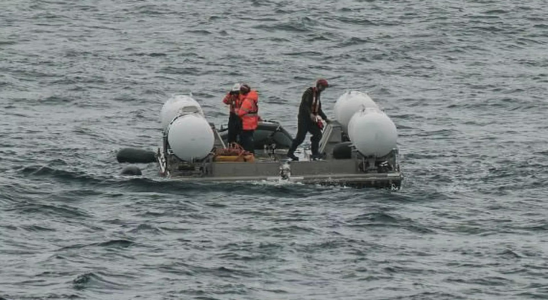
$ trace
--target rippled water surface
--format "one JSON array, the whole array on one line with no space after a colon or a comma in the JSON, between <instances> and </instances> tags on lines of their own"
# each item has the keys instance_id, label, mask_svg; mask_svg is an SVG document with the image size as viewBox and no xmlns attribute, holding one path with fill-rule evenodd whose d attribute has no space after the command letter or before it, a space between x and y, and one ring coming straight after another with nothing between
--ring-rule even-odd
<instances>
[{"instance_id":1,"label":"rippled water surface","mask_svg":"<svg viewBox=\"0 0 548 300\"><path fill-rule=\"evenodd\" d=\"M0 299L497 299L548 299L547 145L548 113L548 5L542 0L521 1L381 1L343 0L339 1L219 0L206 1L0 0ZM291 133L295 134L297 109L302 92L321 76L332 83L322 99L326 112L333 117L333 103L347 89L366 91L396 123L405 181L400 191L324 187L292 184L185 184L159 178L155 164L142 166L144 175L132 178L119 175L124 165L116 162L116 151L126 146L154 150L162 139L158 111L171 94L191 92L201 104L209 120L219 125L226 121L228 112L220 100L234 82L247 82L259 91L262 117L280 120Z\"/></svg>"}]
</instances>

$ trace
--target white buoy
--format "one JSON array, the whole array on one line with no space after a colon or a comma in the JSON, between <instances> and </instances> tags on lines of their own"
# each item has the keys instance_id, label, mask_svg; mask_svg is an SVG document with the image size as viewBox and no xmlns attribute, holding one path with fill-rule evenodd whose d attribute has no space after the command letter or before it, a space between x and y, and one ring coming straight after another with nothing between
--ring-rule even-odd
<instances>
[{"instance_id":1,"label":"white buoy","mask_svg":"<svg viewBox=\"0 0 548 300\"><path fill-rule=\"evenodd\" d=\"M180 159L186 161L191 161L205 158L212 150L214 143L214 133L206 119L196 112L195 114L191 114L181 115L172 121L168 128L168 142L174 154Z\"/></svg>"},{"instance_id":2,"label":"white buoy","mask_svg":"<svg viewBox=\"0 0 548 300\"><path fill-rule=\"evenodd\" d=\"M341 95L338 99L335 104L334 108L334 112L336 120L342 125L344 131L348 133L348 125L353 115L357 112L364 108L375 108L379 109L378 105L365 93L358 91L348 91Z\"/></svg>"},{"instance_id":3,"label":"white buoy","mask_svg":"<svg viewBox=\"0 0 548 300\"><path fill-rule=\"evenodd\" d=\"M365 108L358 112L356 112L349 122L349 136L350 140L359 152L365 156L372 156L381 157L387 155L392 149L397 147L397 129L395 125L389 117L385 113L378 109L372 108Z\"/></svg>"},{"instance_id":4,"label":"white buoy","mask_svg":"<svg viewBox=\"0 0 548 300\"><path fill-rule=\"evenodd\" d=\"M166 101L162 108L160 113L161 119L162 129L165 131L173 119L180 114L184 114L197 113L204 116L202 109L198 102L190 96L184 95L174 95Z\"/></svg>"}]
</instances>

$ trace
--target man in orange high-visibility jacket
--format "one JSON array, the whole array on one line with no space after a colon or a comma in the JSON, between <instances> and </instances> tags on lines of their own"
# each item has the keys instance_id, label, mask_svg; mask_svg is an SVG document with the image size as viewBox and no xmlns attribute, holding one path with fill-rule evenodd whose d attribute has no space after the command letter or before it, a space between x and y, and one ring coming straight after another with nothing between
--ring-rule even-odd
<instances>
[{"instance_id":1,"label":"man in orange high-visibility jacket","mask_svg":"<svg viewBox=\"0 0 548 300\"><path fill-rule=\"evenodd\" d=\"M242 102L241 106L237 112L237 115L241 118L242 122L242 130L240 136L240 143L245 150L250 152L254 154L254 142L253 135L258 125L259 118L258 111L258 94L256 90L252 90L247 84L243 84L240 88L240 93L244 98Z\"/></svg>"},{"instance_id":2,"label":"man in orange high-visibility jacket","mask_svg":"<svg viewBox=\"0 0 548 300\"><path fill-rule=\"evenodd\" d=\"M237 142L237 138L241 132L242 128L242 123L240 118L237 114L237 109L238 111L244 98L240 93L240 89L241 85L239 83L235 83L231 90L223 99L223 103L229 105L230 109L230 112L228 124L228 142L229 144Z\"/></svg>"}]
</instances>

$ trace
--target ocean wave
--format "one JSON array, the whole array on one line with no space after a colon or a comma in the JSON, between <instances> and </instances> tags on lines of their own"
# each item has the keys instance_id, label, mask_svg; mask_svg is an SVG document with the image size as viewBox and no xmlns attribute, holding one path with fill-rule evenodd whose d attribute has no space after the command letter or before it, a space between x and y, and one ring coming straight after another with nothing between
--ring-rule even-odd
<instances>
[{"instance_id":1,"label":"ocean wave","mask_svg":"<svg viewBox=\"0 0 548 300\"><path fill-rule=\"evenodd\" d=\"M352 0L299 2L283 0L185 2L142 0L99 5L91 1L36 1L28 5L16 0L6 0L0 13L6 37L1 40L0 78L2 115L0 162L0 251L3 256L0 299L103 298L302 299L404 299L460 299L541 298L545 293L546 255L537 240L547 231L545 202L548 156L544 140L547 86L545 3L540 0L517 3L490 1L437 2ZM123 177L114 152L122 145L154 150L162 140L158 114L169 95L192 92L206 112L208 122L226 124L228 110L219 101L234 82L248 82L260 91L260 115L281 120L295 134L297 113L302 92L322 76L332 84L322 95L322 109L332 119L336 100L346 89L368 91L397 125L401 164L405 177L401 191L308 185L281 181L251 181L232 183L185 182L159 177L156 164L139 165L143 176Z\"/></svg>"}]
</instances>

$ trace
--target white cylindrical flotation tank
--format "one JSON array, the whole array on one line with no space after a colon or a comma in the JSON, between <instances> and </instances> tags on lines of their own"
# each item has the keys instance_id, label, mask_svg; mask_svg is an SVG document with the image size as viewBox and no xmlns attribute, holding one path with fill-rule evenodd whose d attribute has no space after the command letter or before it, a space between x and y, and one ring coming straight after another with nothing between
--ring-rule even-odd
<instances>
[{"instance_id":1,"label":"white cylindrical flotation tank","mask_svg":"<svg viewBox=\"0 0 548 300\"><path fill-rule=\"evenodd\" d=\"M334 112L336 120L342 125L344 131L348 134L348 125L353 115L357 112L363 108L375 108L379 109L378 105L365 93L358 91L348 91L341 95L338 99L335 104L334 108Z\"/></svg>"},{"instance_id":2,"label":"white cylindrical flotation tank","mask_svg":"<svg viewBox=\"0 0 548 300\"><path fill-rule=\"evenodd\" d=\"M348 133L350 140L359 152L365 156L372 156L381 157L386 155L393 149L397 147L397 129L395 125L389 117L385 113L378 109L374 108L364 108L353 115L349 123L349 131Z\"/></svg>"},{"instance_id":3,"label":"white cylindrical flotation tank","mask_svg":"<svg viewBox=\"0 0 548 300\"><path fill-rule=\"evenodd\" d=\"M214 134L212 128L205 118L198 113L180 115L173 120L168 126L168 142L174 154L180 159L186 161L200 160L206 157L211 151L214 145Z\"/></svg>"},{"instance_id":4,"label":"white cylindrical flotation tank","mask_svg":"<svg viewBox=\"0 0 548 300\"><path fill-rule=\"evenodd\" d=\"M162 108L160 113L161 119L162 129L165 131L173 119L177 116L181 114L185 114L196 113L204 116L202 109L198 102L190 96L184 95L174 95L166 101Z\"/></svg>"}]
</instances>

